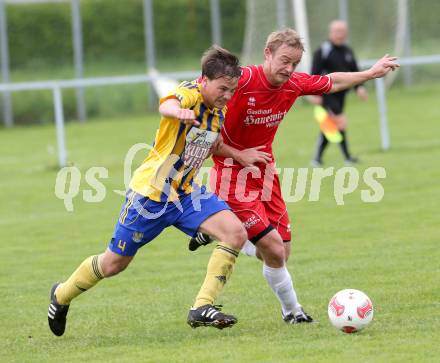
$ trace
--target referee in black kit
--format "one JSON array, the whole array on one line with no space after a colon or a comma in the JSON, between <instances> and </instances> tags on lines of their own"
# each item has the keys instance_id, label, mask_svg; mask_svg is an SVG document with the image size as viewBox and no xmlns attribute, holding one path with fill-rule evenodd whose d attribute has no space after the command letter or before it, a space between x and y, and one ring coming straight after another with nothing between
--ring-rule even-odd
<instances>
[{"instance_id":1,"label":"referee in black kit","mask_svg":"<svg viewBox=\"0 0 440 363\"><path fill-rule=\"evenodd\" d=\"M322 43L320 47L314 52L311 74L318 74L323 75L335 72L358 72L358 66L353 51L346 43L348 32L348 28L346 22L339 20L335 20L330 23L328 40ZM347 126L347 119L344 113L344 103L347 90L335 93L318 96L313 96L312 102L316 104L320 104L329 112L337 127L342 135L342 139L340 146L346 164L351 164L355 163L359 160L351 155L348 148L346 128ZM321 131L319 138L315 155L312 161L312 166L321 166L323 153L329 142ZM366 88L361 85L355 87L357 95L363 100L367 100L368 96Z\"/></svg>"}]
</instances>

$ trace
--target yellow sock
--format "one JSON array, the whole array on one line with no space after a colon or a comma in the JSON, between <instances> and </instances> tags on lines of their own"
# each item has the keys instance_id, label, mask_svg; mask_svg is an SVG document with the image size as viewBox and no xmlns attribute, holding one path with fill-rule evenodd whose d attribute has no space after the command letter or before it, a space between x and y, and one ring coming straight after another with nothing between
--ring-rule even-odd
<instances>
[{"instance_id":1,"label":"yellow sock","mask_svg":"<svg viewBox=\"0 0 440 363\"><path fill-rule=\"evenodd\" d=\"M219 243L213 251L208 264L206 276L201 288L196 298L194 305L195 308L208 304L213 304L222 289L232 273L236 258L238 255L239 251L232 248L225 243Z\"/></svg>"},{"instance_id":2,"label":"yellow sock","mask_svg":"<svg viewBox=\"0 0 440 363\"><path fill-rule=\"evenodd\" d=\"M57 302L62 305L70 305L71 300L95 285L104 277L99 261L99 255L89 257L81 263L81 264L68 279L68 280L57 287L55 294Z\"/></svg>"}]
</instances>

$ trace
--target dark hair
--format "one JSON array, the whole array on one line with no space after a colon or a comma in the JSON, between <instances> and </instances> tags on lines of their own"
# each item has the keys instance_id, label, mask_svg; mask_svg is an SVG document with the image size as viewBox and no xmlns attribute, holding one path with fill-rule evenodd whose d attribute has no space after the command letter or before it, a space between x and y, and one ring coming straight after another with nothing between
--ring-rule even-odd
<instances>
[{"instance_id":1,"label":"dark hair","mask_svg":"<svg viewBox=\"0 0 440 363\"><path fill-rule=\"evenodd\" d=\"M226 76L232 78L237 78L241 76L241 71L238 58L227 50L217 45L213 45L205 51L201 59L202 72L202 76L206 76L207 78L211 80Z\"/></svg>"}]
</instances>

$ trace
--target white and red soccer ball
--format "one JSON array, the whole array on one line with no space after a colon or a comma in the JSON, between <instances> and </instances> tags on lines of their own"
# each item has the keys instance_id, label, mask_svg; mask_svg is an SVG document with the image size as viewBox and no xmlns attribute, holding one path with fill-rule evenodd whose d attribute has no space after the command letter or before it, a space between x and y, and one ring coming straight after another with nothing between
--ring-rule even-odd
<instances>
[{"instance_id":1,"label":"white and red soccer ball","mask_svg":"<svg viewBox=\"0 0 440 363\"><path fill-rule=\"evenodd\" d=\"M346 333L352 333L357 332L365 328L373 319L373 304L367 295L361 291L353 289L346 289L338 292L332 297L328 305L328 315L331 322L334 327Z\"/></svg>"}]
</instances>

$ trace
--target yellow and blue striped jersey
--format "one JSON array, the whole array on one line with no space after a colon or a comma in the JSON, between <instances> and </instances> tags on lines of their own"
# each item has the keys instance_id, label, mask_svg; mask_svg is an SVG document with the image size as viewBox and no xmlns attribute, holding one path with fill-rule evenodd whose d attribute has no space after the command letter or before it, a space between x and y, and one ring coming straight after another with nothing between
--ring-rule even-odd
<instances>
[{"instance_id":1,"label":"yellow and blue striped jersey","mask_svg":"<svg viewBox=\"0 0 440 363\"><path fill-rule=\"evenodd\" d=\"M200 122L200 126L186 125L174 118L162 117L155 138L154 146L140 167L136 170L130 183L130 188L136 192L153 200L160 202L173 201L186 194L191 193L195 176L205 160L209 155L211 149L217 139L224 120L226 109L208 108L203 102L200 85L196 80L191 82L183 82L171 93L160 100L161 103L170 98L179 99L181 107L194 110L196 119Z\"/></svg>"}]
</instances>

